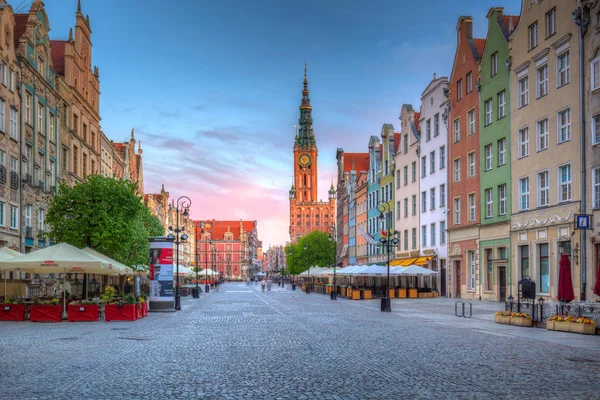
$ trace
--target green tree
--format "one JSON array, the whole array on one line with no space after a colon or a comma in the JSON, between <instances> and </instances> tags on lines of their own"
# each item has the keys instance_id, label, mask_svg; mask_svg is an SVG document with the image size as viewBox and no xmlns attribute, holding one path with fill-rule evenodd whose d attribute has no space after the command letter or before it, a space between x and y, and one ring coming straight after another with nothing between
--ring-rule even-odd
<instances>
[{"instance_id":1,"label":"green tree","mask_svg":"<svg viewBox=\"0 0 600 400\"><path fill-rule=\"evenodd\" d=\"M324 267L333 265L334 261L335 241L330 241L328 233L318 231L314 231L301 238L295 245L291 243L285 246L287 268L290 274L298 274L308 269L309 265L314 266Z\"/></svg>"},{"instance_id":2,"label":"green tree","mask_svg":"<svg viewBox=\"0 0 600 400\"><path fill-rule=\"evenodd\" d=\"M150 213L136 194L136 184L125 180L118 180L97 175L90 175L86 180L71 187L64 183L60 184L55 194L47 199L48 209L46 220L50 227L47 237L56 242L65 242L80 248L87 246L100 252L128 266L147 265L149 252L148 236L164 236L164 230L159 220Z\"/></svg>"}]
</instances>

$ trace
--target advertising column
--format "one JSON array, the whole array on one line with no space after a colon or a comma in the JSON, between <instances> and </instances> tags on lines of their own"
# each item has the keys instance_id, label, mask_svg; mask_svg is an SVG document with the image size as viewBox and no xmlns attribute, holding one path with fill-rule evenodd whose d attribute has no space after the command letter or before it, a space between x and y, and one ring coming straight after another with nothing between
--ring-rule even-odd
<instances>
[{"instance_id":1,"label":"advertising column","mask_svg":"<svg viewBox=\"0 0 600 400\"><path fill-rule=\"evenodd\" d=\"M149 311L175 311L174 306L173 265L173 241L169 239L161 237L149 238L150 250L150 284Z\"/></svg>"}]
</instances>

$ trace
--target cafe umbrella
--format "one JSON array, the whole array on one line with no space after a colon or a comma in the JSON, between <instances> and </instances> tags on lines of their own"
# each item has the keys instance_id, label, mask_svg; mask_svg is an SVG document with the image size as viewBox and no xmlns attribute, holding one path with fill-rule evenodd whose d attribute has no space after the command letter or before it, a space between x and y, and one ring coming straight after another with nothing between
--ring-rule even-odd
<instances>
[{"instance_id":1,"label":"cafe umbrella","mask_svg":"<svg viewBox=\"0 0 600 400\"><path fill-rule=\"evenodd\" d=\"M6 261L15 257L19 256L23 254L19 252L11 249L7 247L3 247L1 248L0 249L0 261ZM8 297L7 290L7 271L3 271L4 279L4 295L6 299Z\"/></svg>"},{"instance_id":2,"label":"cafe umbrella","mask_svg":"<svg viewBox=\"0 0 600 400\"><path fill-rule=\"evenodd\" d=\"M559 265L558 297L558 300L562 301L567 302L574 300L574 295L573 284L571 274L571 268L570 261L568 255L563 253L560 260Z\"/></svg>"}]
</instances>

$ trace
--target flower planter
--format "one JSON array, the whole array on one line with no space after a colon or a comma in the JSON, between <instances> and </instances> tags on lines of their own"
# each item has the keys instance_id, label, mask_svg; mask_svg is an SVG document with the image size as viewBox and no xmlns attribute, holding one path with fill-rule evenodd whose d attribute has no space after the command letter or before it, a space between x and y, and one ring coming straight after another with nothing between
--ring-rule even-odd
<instances>
[{"instance_id":1,"label":"flower planter","mask_svg":"<svg viewBox=\"0 0 600 400\"><path fill-rule=\"evenodd\" d=\"M419 295L416 288L410 288L409 291L409 298L418 298L419 296Z\"/></svg>"},{"instance_id":2,"label":"flower planter","mask_svg":"<svg viewBox=\"0 0 600 400\"><path fill-rule=\"evenodd\" d=\"M68 304L68 322L77 322L92 321L94 322L99 320L99 306L96 304L88 304L76 305Z\"/></svg>"},{"instance_id":3,"label":"flower planter","mask_svg":"<svg viewBox=\"0 0 600 400\"><path fill-rule=\"evenodd\" d=\"M32 304L30 307L30 322L61 322L62 316L62 305L48 305Z\"/></svg>"},{"instance_id":4,"label":"flower planter","mask_svg":"<svg viewBox=\"0 0 600 400\"><path fill-rule=\"evenodd\" d=\"M406 288L401 288L399 289L398 290L398 298L405 298L407 297L407 293Z\"/></svg>"},{"instance_id":5,"label":"flower planter","mask_svg":"<svg viewBox=\"0 0 600 400\"><path fill-rule=\"evenodd\" d=\"M548 330L561 331L565 332L569 332L569 322L555 321L547 321L546 328Z\"/></svg>"},{"instance_id":6,"label":"flower planter","mask_svg":"<svg viewBox=\"0 0 600 400\"><path fill-rule=\"evenodd\" d=\"M516 317L510 317L510 325L526 327L531 327L532 325L532 319L528 318Z\"/></svg>"},{"instance_id":7,"label":"flower planter","mask_svg":"<svg viewBox=\"0 0 600 400\"><path fill-rule=\"evenodd\" d=\"M141 303L137 303L136 305L135 303L136 309L136 319L140 319L143 318L144 315L143 314L142 304Z\"/></svg>"},{"instance_id":8,"label":"flower planter","mask_svg":"<svg viewBox=\"0 0 600 400\"><path fill-rule=\"evenodd\" d=\"M25 304L2 304L0 307L0 321L25 321Z\"/></svg>"},{"instance_id":9,"label":"flower planter","mask_svg":"<svg viewBox=\"0 0 600 400\"><path fill-rule=\"evenodd\" d=\"M111 304L106 304L105 309L105 321L135 321L137 318L137 304L127 304L123 305Z\"/></svg>"},{"instance_id":10,"label":"flower planter","mask_svg":"<svg viewBox=\"0 0 600 400\"><path fill-rule=\"evenodd\" d=\"M393 289L389 289L389 297L391 298L395 298L395 292L397 292Z\"/></svg>"},{"instance_id":11,"label":"flower planter","mask_svg":"<svg viewBox=\"0 0 600 400\"><path fill-rule=\"evenodd\" d=\"M569 330L570 332L584 334L588 334L595 335L596 327L595 325L586 324L578 323L570 323Z\"/></svg>"},{"instance_id":12,"label":"flower planter","mask_svg":"<svg viewBox=\"0 0 600 400\"><path fill-rule=\"evenodd\" d=\"M499 315L495 315L495 321L496 323L509 325L510 323L511 317L507 316Z\"/></svg>"},{"instance_id":13,"label":"flower planter","mask_svg":"<svg viewBox=\"0 0 600 400\"><path fill-rule=\"evenodd\" d=\"M142 303L142 317L144 317L148 316L148 302L146 301Z\"/></svg>"}]
</instances>

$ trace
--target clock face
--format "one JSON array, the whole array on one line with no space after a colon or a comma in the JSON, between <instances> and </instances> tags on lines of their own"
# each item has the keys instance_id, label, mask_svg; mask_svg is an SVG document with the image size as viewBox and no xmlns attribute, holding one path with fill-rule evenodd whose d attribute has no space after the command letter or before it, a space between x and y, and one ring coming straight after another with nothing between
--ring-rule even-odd
<instances>
[{"instance_id":1,"label":"clock face","mask_svg":"<svg viewBox=\"0 0 600 400\"><path fill-rule=\"evenodd\" d=\"M298 159L298 164L302 167L307 167L311 164L312 160L310 155L305 153L303 154L301 154Z\"/></svg>"}]
</instances>

